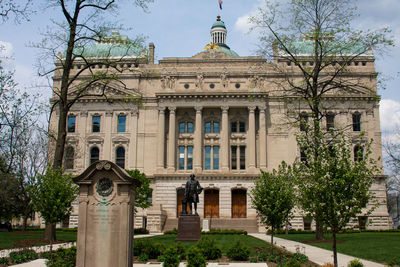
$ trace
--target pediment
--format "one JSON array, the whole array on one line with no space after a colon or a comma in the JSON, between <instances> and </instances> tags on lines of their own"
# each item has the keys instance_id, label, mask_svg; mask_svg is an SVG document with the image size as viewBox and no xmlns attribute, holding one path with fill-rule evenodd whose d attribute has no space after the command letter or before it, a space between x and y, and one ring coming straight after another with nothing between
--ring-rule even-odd
<instances>
[{"instance_id":1,"label":"pediment","mask_svg":"<svg viewBox=\"0 0 400 267\"><path fill-rule=\"evenodd\" d=\"M136 91L135 89L131 88L131 89L116 83L106 83L108 84L100 83L96 83L85 89L77 88L73 88L68 96L72 97L80 94L82 95L81 99L105 98L106 99L137 99L141 97L141 94Z\"/></svg>"},{"instance_id":2,"label":"pediment","mask_svg":"<svg viewBox=\"0 0 400 267\"><path fill-rule=\"evenodd\" d=\"M328 95L337 96L347 96L351 97L352 96L367 97L376 96L376 88L370 87L372 86L369 87L356 80L354 81L356 82L351 82L350 80L346 80L346 78L340 79L336 79L332 81L327 81L331 79L329 77L328 77L324 79L321 79L320 83L323 83L324 81L325 80L330 83L332 89L327 92Z\"/></svg>"},{"instance_id":3,"label":"pediment","mask_svg":"<svg viewBox=\"0 0 400 267\"><path fill-rule=\"evenodd\" d=\"M115 136L117 137L113 137L112 140L113 143L117 143L122 144L129 143L129 138L128 138L124 136Z\"/></svg>"}]
</instances>

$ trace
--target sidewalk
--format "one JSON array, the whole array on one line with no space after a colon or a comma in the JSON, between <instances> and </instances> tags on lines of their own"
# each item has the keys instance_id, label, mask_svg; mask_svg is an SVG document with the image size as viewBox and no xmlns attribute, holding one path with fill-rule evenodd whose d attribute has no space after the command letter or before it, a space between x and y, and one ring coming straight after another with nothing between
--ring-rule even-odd
<instances>
[{"instance_id":1,"label":"sidewalk","mask_svg":"<svg viewBox=\"0 0 400 267\"><path fill-rule=\"evenodd\" d=\"M278 246L283 247L290 252L295 253L299 250L301 253L306 255L312 261L322 266L325 263L333 263L333 252L323 249L305 244L280 238L274 237L274 243ZM356 259L355 257L339 253L337 254L338 260L338 267L347 267L347 265L351 260ZM384 265L377 263L361 259L358 259L367 267L384 267ZM257 238L265 241L270 243L270 236L265 234L248 234Z\"/></svg>"}]
</instances>

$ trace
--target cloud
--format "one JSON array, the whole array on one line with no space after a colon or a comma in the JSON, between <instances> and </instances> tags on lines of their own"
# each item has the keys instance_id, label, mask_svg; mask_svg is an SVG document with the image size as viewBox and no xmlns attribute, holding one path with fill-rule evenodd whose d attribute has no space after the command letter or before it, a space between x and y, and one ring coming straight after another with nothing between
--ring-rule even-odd
<instances>
[{"instance_id":1,"label":"cloud","mask_svg":"<svg viewBox=\"0 0 400 267\"><path fill-rule=\"evenodd\" d=\"M0 58L1 66L5 69L10 71L14 70L15 66L15 63L13 58L14 52L13 46L12 44L8 42L0 41Z\"/></svg>"},{"instance_id":2,"label":"cloud","mask_svg":"<svg viewBox=\"0 0 400 267\"><path fill-rule=\"evenodd\" d=\"M381 129L383 133L387 133L387 135L391 135L392 134L399 129L400 129L400 102L395 101L390 99L383 99L380 103L380 113L381 125Z\"/></svg>"},{"instance_id":3,"label":"cloud","mask_svg":"<svg viewBox=\"0 0 400 267\"><path fill-rule=\"evenodd\" d=\"M242 16L238 17L235 23L235 29L241 32L246 34L247 33L250 31L251 25L249 22L249 18L252 14L249 13Z\"/></svg>"}]
</instances>

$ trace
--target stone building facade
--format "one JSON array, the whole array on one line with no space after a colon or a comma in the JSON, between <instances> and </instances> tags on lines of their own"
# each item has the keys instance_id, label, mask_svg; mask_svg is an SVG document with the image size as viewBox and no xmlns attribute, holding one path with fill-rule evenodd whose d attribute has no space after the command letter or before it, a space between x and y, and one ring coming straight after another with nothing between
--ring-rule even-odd
<instances>
[{"instance_id":1,"label":"stone building facade","mask_svg":"<svg viewBox=\"0 0 400 267\"><path fill-rule=\"evenodd\" d=\"M79 174L96 160L110 160L127 169L139 169L151 179L152 197L152 207L146 210L139 210L135 218L135 227L146 227L155 233L176 227L185 183L191 173L195 173L204 190L200 197L198 212L202 219L207 217L211 228L245 229L253 232L266 230L258 223L256 212L251 206L249 193L261 170L269 171L275 168L284 160L290 163L301 156L294 135L300 128L287 123L288 106L284 96L275 90L273 80L280 79L273 64L286 64L281 62L268 62L262 57L239 57L226 43L227 30L223 21L218 18L211 28L211 43L201 52L188 58L166 58L154 63L154 45L150 43L148 55L133 53L122 57L118 63L121 70L119 76L124 85L113 83L93 86L89 95L78 100L71 108L68 119L68 130L64 169L74 174ZM336 96L331 112L334 116L334 127L353 125L349 130L356 140L361 130L365 132L365 138L376 140L373 144L373 155L381 166L381 154L379 110L379 101L376 97L376 80L373 54L361 56L359 64L351 66L363 80L375 89L373 94L356 88L344 95ZM365 225L369 228L389 228L391 224L385 203L386 197L384 177L380 175L371 189L375 193L380 204L369 217L361 216L355 219L349 226ZM298 211L291 222L294 229L307 229L315 226ZM70 227L77 227L77 209L70 218ZM51 129L57 129L57 111L51 118ZM84 63L77 60L72 71L76 74ZM54 88L60 85L60 76L54 76ZM105 70L106 66L98 65L91 68L95 71ZM106 44L99 42L91 52ZM112 33L117 40L122 39L117 33ZM106 97L100 96L105 88Z\"/></svg>"}]
</instances>

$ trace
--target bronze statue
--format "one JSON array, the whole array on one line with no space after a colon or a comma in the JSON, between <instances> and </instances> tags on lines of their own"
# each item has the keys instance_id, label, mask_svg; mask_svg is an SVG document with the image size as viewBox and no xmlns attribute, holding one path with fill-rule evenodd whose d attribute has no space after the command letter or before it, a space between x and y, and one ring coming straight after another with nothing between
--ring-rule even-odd
<instances>
[{"instance_id":1,"label":"bronze statue","mask_svg":"<svg viewBox=\"0 0 400 267\"><path fill-rule=\"evenodd\" d=\"M194 205L194 209L195 213L193 214L198 216L197 209L197 203L199 203L199 194L201 193L203 189L200 185L198 181L198 180L195 179L195 175L191 174L189 179L186 184L185 189L185 196L183 200L182 201L182 210L181 215L188 215L187 212L187 204L189 204L190 211L189 215L193 215L192 208L192 202Z\"/></svg>"}]
</instances>

